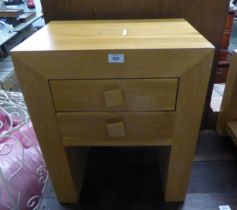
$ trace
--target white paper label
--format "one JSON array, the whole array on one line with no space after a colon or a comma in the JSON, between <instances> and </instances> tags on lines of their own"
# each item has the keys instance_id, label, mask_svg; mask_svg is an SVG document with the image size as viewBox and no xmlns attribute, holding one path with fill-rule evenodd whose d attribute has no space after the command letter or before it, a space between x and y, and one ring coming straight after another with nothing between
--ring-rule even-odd
<instances>
[{"instance_id":1,"label":"white paper label","mask_svg":"<svg viewBox=\"0 0 237 210\"><path fill-rule=\"evenodd\" d=\"M223 210L231 210L230 206L228 205L223 205L218 207L220 208L218 209Z\"/></svg>"},{"instance_id":2,"label":"white paper label","mask_svg":"<svg viewBox=\"0 0 237 210\"><path fill-rule=\"evenodd\" d=\"M125 59L124 58L124 54L108 54L108 63L124 63Z\"/></svg>"}]
</instances>

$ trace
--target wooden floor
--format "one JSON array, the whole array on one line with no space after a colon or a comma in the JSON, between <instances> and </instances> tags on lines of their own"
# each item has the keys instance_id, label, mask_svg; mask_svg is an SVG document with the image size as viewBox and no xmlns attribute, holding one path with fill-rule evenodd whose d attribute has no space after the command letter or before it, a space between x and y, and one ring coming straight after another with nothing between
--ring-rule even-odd
<instances>
[{"instance_id":1,"label":"wooden floor","mask_svg":"<svg viewBox=\"0 0 237 210\"><path fill-rule=\"evenodd\" d=\"M157 154L158 148L99 148L94 148L90 151L87 168L80 201L77 205L63 205L59 204L56 198L51 184L48 185L46 193L41 203L40 210L135 210L218 210L220 205L229 205L232 210L237 210L237 166L236 149L229 138L220 138L215 131L207 130L201 132L195 159L193 163L192 172L188 192L184 203L165 203L163 199L161 188Z\"/></svg>"}]
</instances>

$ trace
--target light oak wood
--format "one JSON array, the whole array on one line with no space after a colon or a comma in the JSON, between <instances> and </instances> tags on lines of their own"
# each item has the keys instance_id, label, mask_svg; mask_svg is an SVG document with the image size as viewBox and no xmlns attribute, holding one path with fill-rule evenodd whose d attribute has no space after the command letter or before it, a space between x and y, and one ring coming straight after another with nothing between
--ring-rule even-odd
<instances>
[{"instance_id":1,"label":"light oak wood","mask_svg":"<svg viewBox=\"0 0 237 210\"><path fill-rule=\"evenodd\" d=\"M201 118L214 50L213 46L185 21L186 20L131 20L82 22L78 21L68 22L53 22L14 49L12 53L16 69L42 149L59 198L61 202L76 202L76 192L74 172L65 150L70 147L91 146L169 146L170 154L164 160L164 185L165 197L167 201L182 201L185 196ZM105 106L104 91L112 91L112 97L121 102L121 95L118 90L122 92L124 104L121 108L110 108ZM108 54L123 54L125 63L108 63ZM86 100L95 92L95 102L82 102L88 105L82 105L77 94ZM77 95L70 100L71 93ZM108 131L108 124L110 129L112 136ZM85 84L79 88L79 84ZM54 161L58 162L54 166Z\"/></svg>"},{"instance_id":2,"label":"light oak wood","mask_svg":"<svg viewBox=\"0 0 237 210\"><path fill-rule=\"evenodd\" d=\"M195 153L196 143L198 136L203 109L208 85L208 80L210 75L211 63L212 65L213 52L211 52L197 64L196 64L180 78L180 82L178 94L176 113L176 118L174 132L174 136L171 150L170 155L167 178L165 185L165 199L169 201L180 201L184 200L189 181L190 172L191 172L192 161Z\"/></svg>"},{"instance_id":3,"label":"light oak wood","mask_svg":"<svg viewBox=\"0 0 237 210\"><path fill-rule=\"evenodd\" d=\"M232 139L236 146L237 146L237 121L228 121L227 124L226 130L229 135Z\"/></svg>"},{"instance_id":4,"label":"light oak wood","mask_svg":"<svg viewBox=\"0 0 237 210\"><path fill-rule=\"evenodd\" d=\"M127 80L58 80L50 81L50 85L56 111L104 111L108 110L119 111L129 111L144 110L148 111L171 110L175 110L178 83L178 79L133 79Z\"/></svg>"},{"instance_id":5,"label":"light oak wood","mask_svg":"<svg viewBox=\"0 0 237 210\"><path fill-rule=\"evenodd\" d=\"M49 86L48 81L43 78L36 73L33 69L29 68L27 64L20 59L21 56L14 54L13 59L14 65L17 70L18 68L17 74L18 78L21 82L21 86L24 96L39 142L41 149L49 171L51 180L54 184L54 188L56 192L58 198L61 202L65 203L72 202L76 202L79 196L79 192L71 170L69 165L67 156L64 150L57 124L52 100ZM77 167L80 168L80 163Z\"/></svg>"},{"instance_id":6,"label":"light oak wood","mask_svg":"<svg viewBox=\"0 0 237 210\"><path fill-rule=\"evenodd\" d=\"M220 111L217 124L217 130L220 135L226 135L227 122L229 121L233 121L237 120L237 94L236 96L237 90L237 51L234 51L234 52L231 58L231 62L228 74L224 93Z\"/></svg>"},{"instance_id":7,"label":"light oak wood","mask_svg":"<svg viewBox=\"0 0 237 210\"><path fill-rule=\"evenodd\" d=\"M179 49L166 49L138 50L100 50L82 51L78 50L54 51L53 52L47 51L30 51L30 53L26 51L17 51L21 49L19 48L14 49L14 52L20 53L22 58L26 58L30 61L26 63L45 79L54 80L64 80L71 79L69 80L82 79L108 79L151 78L174 78L182 76L189 69L207 55L212 47L208 48L198 49L182 49L182 54ZM119 54L124 54L126 61L124 64L112 64L108 63L108 53Z\"/></svg>"},{"instance_id":8,"label":"light oak wood","mask_svg":"<svg viewBox=\"0 0 237 210\"><path fill-rule=\"evenodd\" d=\"M52 21L37 33L30 37L27 41L22 43L15 48L15 50L22 51L57 51L64 50L62 51L71 50L108 50L106 49L114 50L121 49L119 50L152 49L196 49L213 47L212 45L186 21L183 19L165 19L161 20L126 20L104 21L103 20L97 21ZM42 41L39 43L39 39Z\"/></svg>"},{"instance_id":9,"label":"light oak wood","mask_svg":"<svg viewBox=\"0 0 237 210\"><path fill-rule=\"evenodd\" d=\"M180 19L174 20L129 20L107 21L74 21L52 22L44 28L37 32L24 42L14 48L14 52L19 52L29 60L28 65L44 78L51 79L97 79L114 78L118 79L123 78L142 78L179 77L206 55L213 46L190 25L184 20ZM129 30L135 28L140 28L140 30L135 30L135 34L129 38L120 35L119 37L110 35L110 40L106 35L103 39L103 29L108 31L108 27L104 28L104 24L109 26L110 31L115 31L118 27ZM122 64L114 64L108 63L108 55L111 54L123 54L126 61ZM149 36L155 37L152 42L147 41ZM67 27L67 30L61 31L60 26ZM91 39L87 34L91 34L96 33ZM165 38L170 34L174 34L170 39ZM86 25L86 32L81 32ZM152 31L145 34L144 30ZM94 67L95 62L99 68ZM191 43L187 43L186 38ZM45 62L46 59L51 62ZM166 61L169 57L169 62Z\"/></svg>"},{"instance_id":10,"label":"light oak wood","mask_svg":"<svg viewBox=\"0 0 237 210\"><path fill-rule=\"evenodd\" d=\"M65 146L124 146L167 145L171 145L171 140L173 136L174 118L174 112L168 112L161 113L151 112L140 112L136 113L126 112L121 112L117 113L113 112L89 112L73 113L56 113L58 123L62 137ZM115 124L118 122L122 122L126 133L123 137L117 139L111 138L107 130L108 123L115 131L116 127L120 130L116 133L122 132L121 123Z\"/></svg>"},{"instance_id":11,"label":"light oak wood","mask_svg":"<svg viewBox=\"0 0 237 210\"><path fill-rule=\"evenodd\" d=\"M106 124L106 129L107 127L108 134L110 138L122 138L126 136L126 132L125 127L123 121L120 121L116 122L111 122Z\"/></svg>"},{"instance_id":12,"label":"light oak wood","mask_svg":"<svg viewBox=\"0 0 237 210\"><path fill-rule=\"evenodd\" d=\"M74 181L74 185L76 186L76 190L79 192L79 196L80 198L80 193L83 185L84 177L84 172L86 168L87 159L89 148L90 147L68 147L64 149L67 156L69 165L71 170L71 175ZM76 200L78 200L78 196L77 195ZM64 202L67 203L68 203L68 201ZM73 202L75 202L74 200Z\"/></svg>"},{"instance_id":13,"label":"light oak wood","mask_svg":"<svg viewBox=\"0 0 237 210\"><path fill-rule=\"evenodd\" d=\"M113 89L115 90L111 90L103 91L103 93L105 105L107 108L112 107L116 107L124 105L123 93L122 92L120 89Z\"/></svg>"}]
</instances>

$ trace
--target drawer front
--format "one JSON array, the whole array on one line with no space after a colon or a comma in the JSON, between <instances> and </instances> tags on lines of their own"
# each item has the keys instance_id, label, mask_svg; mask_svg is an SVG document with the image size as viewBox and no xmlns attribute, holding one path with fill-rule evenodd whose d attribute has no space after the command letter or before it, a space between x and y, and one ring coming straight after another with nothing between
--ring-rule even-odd
<instances>
[{"instance_id":1,"label":"drawer front","mask_svg":"<svg viewBox=\"0 0 237 210\"><path fill-rule=\"evenodd\" d=\"M178 87L178 79L135 79L131 80L127 79L122 79L120 80L54 80L50 81L52 95L56 111L150 111L169 110L167 111L175 110L177 89Z\"/></svg>"},{"instance_id":2,"label":"drawer front","mask_svg":"<svg viewBox=\"0 0 237 210\"><path fill-rule=\"evenodd\" d=\"M120 146L163 145L171 145L171 141L173 133L174 121L174 112L141 112L137 113L119 112L86 112L76 113L72 112L70 113L58 113L56 114L60 131L61 133L63 142L65 146Z\"/></svg>"}]
</instances>

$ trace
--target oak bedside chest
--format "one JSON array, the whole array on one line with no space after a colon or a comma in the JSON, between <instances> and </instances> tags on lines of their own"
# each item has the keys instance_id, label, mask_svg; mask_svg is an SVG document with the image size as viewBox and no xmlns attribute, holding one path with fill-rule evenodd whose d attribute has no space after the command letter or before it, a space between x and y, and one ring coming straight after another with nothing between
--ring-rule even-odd
<instances>
[{"instance_id":1,"label":"oak bedside chest","mask_svg":"<svg viewBox=\"0 0 237 210\"><path fill-rule=\"evenodd\" d=\"M79 151L73 154L68 152L72 147L109 146L166 146L170 148L169 157L160 161L166 166L161 171L164 175L164 191L166 201L180 201L184 200L201 119L212 62L214 47L187 22L182 19L171 19L167 20L125 20L103 21L56 21L50 23L18 46L12 52L14 64L34 126L58 199L64 203L77 202L80 190L77 181L82 182L84 160L87 155ZM78 157L72 161L73 155Z\"/></svg>"}]
</instances>

